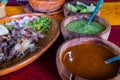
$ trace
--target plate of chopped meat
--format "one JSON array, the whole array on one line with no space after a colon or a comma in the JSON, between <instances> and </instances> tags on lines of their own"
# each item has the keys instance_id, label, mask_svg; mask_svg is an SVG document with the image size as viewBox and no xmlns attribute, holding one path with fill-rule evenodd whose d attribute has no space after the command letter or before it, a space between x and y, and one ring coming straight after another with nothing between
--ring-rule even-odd
<instances>
[{"instance_id":1,"label":"plate of chopped meat","mask_svg":"<svg viewBox=\"0 0 120 80\"><path fill-rule=\"evenodd\" d=\"M34 13L31 13L27 14L21 14L8 17L7 17L0 19L0 75L4 75L22 68L27 65L31 63L39 57L55 42L59 35L60 34L59 27L55 19L45 14Z\"/></svg>"}]
</instances>

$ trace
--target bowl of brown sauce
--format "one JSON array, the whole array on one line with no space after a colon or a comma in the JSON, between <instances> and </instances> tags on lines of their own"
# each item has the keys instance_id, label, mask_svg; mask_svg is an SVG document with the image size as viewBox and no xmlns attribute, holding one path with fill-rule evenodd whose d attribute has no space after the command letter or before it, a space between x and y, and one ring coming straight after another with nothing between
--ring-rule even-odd
<instances>
[{"instance_id":1,"label":"bowl of brown sauce","mask_svg":"<svg viewBox=\"0 0 120 80\"><path fill-rule=\"evenodd\" d=\"M59 48L57 52L56 61L58 71L60 75L63 80L110 80L119 80L120 74L119 76L119 72L120 62L118 61L108 64L105 63L105 59L106 60L110 58L117 56L115 55L120 55L120 48L111 42L103 39L92 37L93 38L87 37L83 37L81 38L77 38L70 40L67 41L62 44Z\"/></svg>"}]
</instances>

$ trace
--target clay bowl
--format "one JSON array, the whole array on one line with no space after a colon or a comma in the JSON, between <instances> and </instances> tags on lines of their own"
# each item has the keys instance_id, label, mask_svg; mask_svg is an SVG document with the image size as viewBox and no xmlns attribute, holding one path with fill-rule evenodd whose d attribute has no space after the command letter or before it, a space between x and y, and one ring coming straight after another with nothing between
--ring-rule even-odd
<instances>
[{"instance_id":1,"label":"clay bowl","mask_svg":"<svg viewBox=\"0 0 120 80\"><path fill-rule=\"evenodd\" d=\"M51 45L55 42L58 37L60 33L59 27L55 19L49 16L44 14L35 13L32 13L28 14L21 14L8 17L7 17L0 19L0 24L2 24L2 23L11 21L13 19L19 19L25 16L45 16L49 18L49 20L50 18L52 22L50 26L52 27L47 31L48 32L44 35L46 35L46 37L42 39L40 39L37 45L37 47L38 47L40 48L36 49L36 51L29 53L22 58L15 58L10 61L6 62L4 62L1 64L0 65L0 76L3 75L13 72L26 66L34 61L38 58L43 54L44 54L45 51L50 47L51 47Z\"/></svg>"},{"instance_id":2,"label":"clay bowl","mask_svg":"<svg viewBox=\"0 0 120 80\"><path fill-rule=\"evenodd\" d=\"M29 0L29 2L30 6L35 10L33 11L46 12L53 12L59 10L63 5L65 1L66 0Z\"/></svg>"},{"instance_id":3,"label":"clay bowl","mask_svg":"<svg viewBox=\"0 0 120 80\"><path fill-rule=\"evenodd\" d=\"M61 27L61 31L63 36L65 40L72 39L77 37L81 37L85 36L92 37L94 36L105 39L107 40L109 36L111 30L111 26L108 21L101 17L96 15L93 20L94 21L96 21L103 25L105 28L106 26L106 29L100 33L96 34L81 34L74 32L70 31L66 29L66 25L75 20L88 20L89 19L91 15L89 14L78 14L76 15L72 15L65 18L62 22Z\"/></svg>"},{"instance_id":4,"label":"clay bowl","mask_svg":"<svg viewBox=\"0 0 120 80\"><path fill-rule=\"evenodd\" d=\"M63 12L62 8L61 8L58 10L54 12L44 12L36 11L29 5L31 4L26 4L24 7L24 11L27 13L43 13L49 15L53 15L58 14L62 12Z\"/></svg>"},{"instance_id":5,"label":"clay bowl","mask_svg":"<svg viewBox=\"0 0 120 80\"><path fill-rule=\"evenodd\" d=\"M68 11L67 4L69 3L73 5L76 5L77 1L78 1L87 5L90 5L91 3L95 5L96 5L96 2L95 1L85 0L72 0L74 1L66 2L63 7L64 15L66 17L71 15L80 14L84 14L79 12L73 12L69 10ZM99 10L96 15L100 16L98 15L100 15L100 10ZM84 13L85 14L91 14L93 12L87 12L89 13Z\"/></svg>"},{"instance_id":6,"label":"clay bowl","mask_svg":"<svg viewBox=\"0 0 120 80\"><path fill-rule=\"evenodd\" d=\"M83 37L81 38L77 38L70 40L69 40L65 42L58 48L56 58L56 62L58 71L62 79L63 80L89 80L84 78L85 77L78 76L74 74L74 77L73 74L66 68L68 67L65 67L62 61L62 55L64 51L68 48L72 46L83 44L93 43L96 44L103 46L104 46L109 50L113 52L112 54L119 55L120 55L120 48L111 42L103 39L97 38L87 37ZM120 75L118 74L119 75L111 77L113 79L106 79L109 80L120 80ZM118 68L118 72L119 74L119 69ZM77 65L81 65L83 64L79 64ZM102 80L104 79L99 79ZM73 53L72 55L74 55ZM97 80L96 78L95 80ZM74 58L73 59L74 61Z\"/></svg>"}]
</instances>

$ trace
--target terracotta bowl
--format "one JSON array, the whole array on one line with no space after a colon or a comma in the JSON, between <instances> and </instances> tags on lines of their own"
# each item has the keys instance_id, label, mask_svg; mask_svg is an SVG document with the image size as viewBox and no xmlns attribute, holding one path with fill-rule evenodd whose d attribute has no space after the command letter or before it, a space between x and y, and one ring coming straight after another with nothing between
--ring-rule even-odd
<instances>
[{"instance_id":1,"label":"terracotta bowl","mask_svg":"<svg viewBox=\"0 0 120 80\"><path fill-rule=\"evenodd\" d=\"M29 2L30 6L35 10L33 11L46 12L53 12L59 10L63 5L65 1L66 0L29 0Z\"/></svg>"},{"instance_id":2,"label":"terracotta bowl","mask_svg":"<svg viewBox=\"0 0 120 80\"><path fill-rule=\"evenodd\" d=\"M39 47L37 50L26 55L22 58L15 58L8 62L3 62L5 63L0 64L0 76L3 75L7 74L22 68L26 66L34 61L38 58L50 47L51 47L51 45L55 42L58 37L60 33L59 27L55 19L49 16L44 14L35 13L31 13L29 14L21 14L8 17L7 17L0 19L0 24L2 24L2 23L11 21L13 19L19 19L25 16L45 16L49 18L49 20L50 18L52 22L50 26L52 27L47 31L48 32L44 35L46 35L46 37L42 39L40 39L37 45L37 47Z\"/></svg>"},{"instance_id":3,"label":"terracotta bowl","mask_svg":"<svg viewBox=\"0 0 120 80\"><path fill-rule=\"evenodd\" d=\"M120 55L120 48L111 42L103 39L97 38L84 37L80 38L76 38L71 40L69 40L65 42L58 48L56 58L56 62L58 71L62 79L63 80L89 80L82 77L75 75L73 77L73 75L64 65L62 61L62 55L65 50L70 47L73 46L81 44L86 44L90 43L99 44L103 46L107 46L105 47L109 49L108 50L112 51L115 55ZM117 76L111 79L108 80L120 80L120 75L118 74ZM81 65L83 64L78 64ZM119 71L118 72L119 74Z\"/></svg>"},{"instance_id":4,"label":"terracotta bowl","mask_svg":"<svg viewBox=\"0 0 120 80\"><path fill-rule=\"evenodd\" d=\"M103 25L105 28L106 26L106 29L100 33L96 34L81 34L70 31L66 29L66 25L75 20L88 20L89 19L91 15L89 14L79 14L75 15L72 15L65 18L62 22L61 27L61 31L63 36L65 40L72 39L77 37L81 37L86 36L93 37L94 36L102 38L107 40L109 36L111 30L111 26L108 21L101 17L96 15L93 20L94 21L96 21Z\"/></svg>"},{"instance_id":5,"label":"terracotta bowl","mask_svg":"<svg viewBox=\"0 0 120 80\"><path fill-rule=\"evenodd\" d=\"M95 6L96 4L96 2L95 1L87 0L75 0L65 3L63 9L65 18L66 17L72 15L79 14L83 14L79 12L70 12L72 11L68 10L67 5L69 3L73 5L75 5L77 2L78 1L83 3L87 5L90 5L92 2ZM100 10L99 10L96 15L100 16L98 15L100 15ZM91 14L91 12L90 12L86 13L83 13L85 14Z\"/></svg>"}]
</instances>

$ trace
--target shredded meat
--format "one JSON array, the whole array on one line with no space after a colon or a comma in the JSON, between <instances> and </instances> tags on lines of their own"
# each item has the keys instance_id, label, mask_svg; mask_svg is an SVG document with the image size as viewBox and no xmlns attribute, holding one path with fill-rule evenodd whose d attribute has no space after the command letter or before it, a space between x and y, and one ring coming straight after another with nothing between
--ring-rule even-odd
<instances>
[{"instance_id":1,"label":"shredded meat","mask_svg":"<svg viewBox=\"0 0 120 80\"><path fill-rule=\"evenodd\" d=\"M20 57L20 58L25 56L26 53L31 51L32 50L36 50L32 48L35 48L35 45L34 44L39 41L40 38L44 38L46 36L40 33L35 31L29 27L25 27L23 28L15 28L9 31L9 34L2 36L0 36L0 63L11 60L12 58L16 57Z\"/></svg>"}]
</instances>

